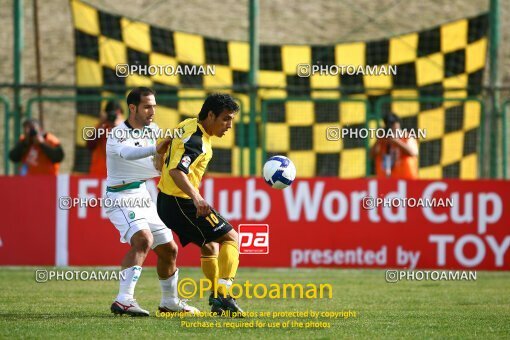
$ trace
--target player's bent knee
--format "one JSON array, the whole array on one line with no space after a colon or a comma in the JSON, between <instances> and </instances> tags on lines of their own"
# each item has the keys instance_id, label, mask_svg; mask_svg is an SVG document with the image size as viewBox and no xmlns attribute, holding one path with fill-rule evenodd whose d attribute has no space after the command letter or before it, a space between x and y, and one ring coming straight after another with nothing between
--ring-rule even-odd
<instances>
[{"instance_id":1,"label":"player's bent knee","mask_svg":"<svg viewBox=\"0 0 510 340\"><path fill-rule=\"evenodd\" d=\"M238 241L238 233L234 230L233 229L229 231L230 232L226 234L227 238L226 241L232 241L237 243Z\"/></svg>"},{"instance_id":2,"label":"player's bent knee","mask_svg":"<svg viewBox=\"0 0 510 340\"><path fill-rule=\"evenodd\" d=\"M148 253L153 243L153 237L150 231L144 230L138 231L140 232L135 233L131 239L131 247L138 251Z\"/></svg>"},{"instance_id":3,"label":"player's bent knee","mask_svg":"<svg viewBox=\"0 0 510 340\"><path fill-rule=\"evenodd\" d=\"M173 241L168 243L168 253L171 258L174 259L177 257L178 252L178 248L177 244Z\"/></svg>"},{"instance_id":4,"label":"player's bent knee","mask_svg":"<svg viewBox=\"0 0 510 340\"><path fill-rule=\"evenodd\" d=\"M237 243L238 243L238 235L236 231L232 229L228 233L223 235L215 241L219 243L222 243L226 241L231 241Z\"/></svg>"},{"instance_id":5,"label":"player's bent knee","mask_svg":"<svg viewBox=\"0 0 510 340\"><path fill-rule=\"evenodd\" d=\"M178 248L177 244L173 241L156 246L154 249L160 260L169 263L175 263L178 253Z\"/></svg>"},{"instance_id":6,"label":"player's bent knee","mask_svg":"<svg viewBox=\"0 0 510 340\"><path fill-rule=\"evenodd\" d=\"M143 239L136 243L135 248L139 251L146 253L148 253L151 248L152 244L152 240L148 239Z\"/></svg>"},{"instance_id":7,"label":"player's bent knee","mask_svg":"<svg viewBox=\"0 0 510 340\"><path fill-rule=\"evenodd\" d=\"M219 251L219 247L218 243L214 242L209 242L201 247L201 255L204 256L212 256L216 255L217 256Z\"/></svg>"}]
</instances>

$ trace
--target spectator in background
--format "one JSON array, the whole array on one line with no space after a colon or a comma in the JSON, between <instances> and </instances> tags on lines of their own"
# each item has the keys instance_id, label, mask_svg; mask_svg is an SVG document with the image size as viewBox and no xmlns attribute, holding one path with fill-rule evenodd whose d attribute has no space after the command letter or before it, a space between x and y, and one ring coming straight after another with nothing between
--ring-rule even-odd
<instances>
[{"instance_id":1,"label":"spectator in background","mask_svg":"<svg viewBox=\"0 0 510 340\"><path fill-rule=\"evenodd\" d=\"M107 139L106 132L112 129L123 121L123 111L121 105L116 101L112 100L107 103L104 112L101 112L100 117L100 121L96 128L97 129L102 129L104 133L100 134L96 134L96 138L87 141L87 147L92 153L91 163L89 170L89 174L106 178L107 174L106 161L106 145Z\"/></svg>"},{"instance_id":2,"label":"spectator in background","mask_svg":"<svg viewBox=\"0 0 510 340\"><path fill-rule=\"evenodd\" d=\"M418 178L418 147L416 139L404 132L403 138L386 138L378 139L372 148L370 155L372 159L375 159L375 167L376 177L384 178L414 179ZM384 118L385 129L392 131L394 136L396 137L396 131L401 130L401 120L395 113L391 113Z\"/></svg>"},{"instance_id":3,"label":"spectator in background","mask_svg":"<svg viewBox=\"0 0 510 340\"><path fill-rule=\"evenodd\" d=\"M10 160L16 163L22 162L20 174L23 175L46 174L50 174L54 175L58 174L59 164L64 159L64 152L57 137L43 130L38 120L34 119L27 119L23 124L23 133L20 137L20 140L10 152L9 155Z\"/></svg>"}]
</instances>

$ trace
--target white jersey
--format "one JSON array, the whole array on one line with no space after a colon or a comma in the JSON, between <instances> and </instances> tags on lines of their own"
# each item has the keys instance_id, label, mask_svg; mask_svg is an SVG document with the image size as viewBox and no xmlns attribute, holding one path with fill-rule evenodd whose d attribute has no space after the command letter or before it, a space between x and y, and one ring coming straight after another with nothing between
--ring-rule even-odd
<instances>
[{"instance_id":1,"label":"white jersey","mask_svg":"<svg viewBox=\"0 0 510 340\"><path fill-rule=\"evenodd\" d=\"M128 160L120 156L122 148L126 146L133 147L140 147L155 146L157 142L156 138L158 127L155 123L152 123L144 129L151 129L156 133L145 133L141 134L133 133L133 127L126 125L127 121L118 125L109 133L106 146L107 168L107 186L116 186L149 179L160 176L160 172L156 170L153 163L154 155L134 160Z\"/></svg>"}]
</instances>

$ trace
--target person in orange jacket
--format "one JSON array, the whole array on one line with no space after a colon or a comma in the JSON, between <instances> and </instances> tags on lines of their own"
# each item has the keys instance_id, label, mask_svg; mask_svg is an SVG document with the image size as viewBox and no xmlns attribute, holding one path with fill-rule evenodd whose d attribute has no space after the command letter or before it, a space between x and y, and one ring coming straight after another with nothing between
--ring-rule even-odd
<instances>
[{"instance_id":1,"label":"person in orange jacket","mask_svg":"<svg viewBox=\"0 0 510 340\"><path fill-rule=\"evenodd\" d=\"M418 179L418 145L416 139L403 132L401 138L379 138L373 146L370 154L371 158L375 159L375 170L377 179L378 178ZM395 137L397 131L401 130L401 120L395 113L391 113L384 118L385 129L392 131Z\"/></svg>"},{"instance_id":2,"label":"person in orange jacket","mask_svg":"<svg viewBox=\"0 0 510 340\"><path fill-rule=\"evenodd\" d=\"M20 140L9 153L10 160L16 163L22 162L20 175L43 175L47 174L54 175L58 175L59 166L64 157L64 153L58 138L52 134L43 130L38 120L30 118L23 122L23 129L24 133L20 136Z\"/></svg>"}]
</instances>

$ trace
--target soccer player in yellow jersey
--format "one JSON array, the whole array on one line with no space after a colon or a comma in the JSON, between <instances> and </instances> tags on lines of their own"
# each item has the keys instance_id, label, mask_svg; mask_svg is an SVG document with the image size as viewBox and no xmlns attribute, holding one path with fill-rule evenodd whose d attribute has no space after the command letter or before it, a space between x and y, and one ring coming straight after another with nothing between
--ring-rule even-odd
<instances>
[{"instance_id":1,"label":"soccer player in yellow jersey","mask_svg":"<svg viewBox=\"0 0 510 340\"><path fill-rule=\"evenodd\" d=\"M174 138L166 155L158 187L160 191L157 202L158 213L163 222L177 234L183 247L191 242L201 247L201 266L204 274L213 284L213 291L218 294L212 293L209 300L213 312L221 313L227 311L238 313L242 311L235 300L226 294L234 279L239 263L238 234L226 220L206 202L199 192L199 184L213 154L211 146L211 136L222 137L231 128L235 113L239 111L239 107L232 97L226 94L212 94L205 101L197 118L186 119L177 126L183 130L183 138Z\"/></svg>"}]
</instances>

